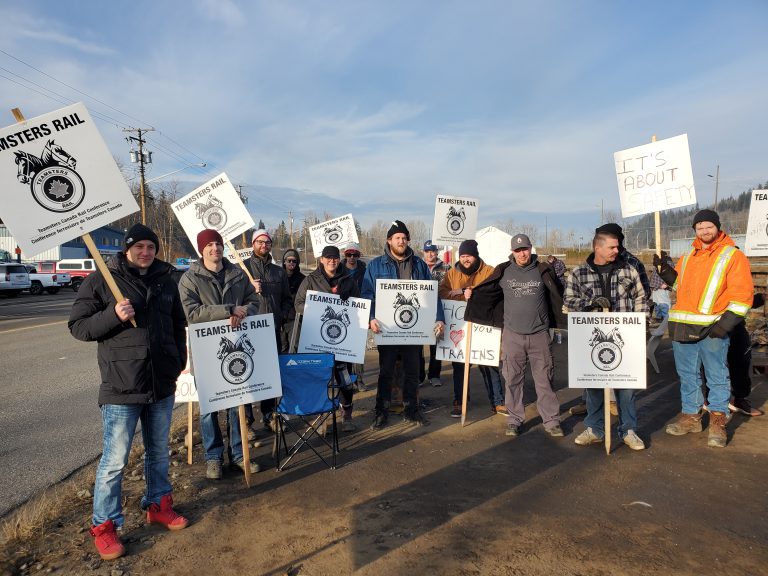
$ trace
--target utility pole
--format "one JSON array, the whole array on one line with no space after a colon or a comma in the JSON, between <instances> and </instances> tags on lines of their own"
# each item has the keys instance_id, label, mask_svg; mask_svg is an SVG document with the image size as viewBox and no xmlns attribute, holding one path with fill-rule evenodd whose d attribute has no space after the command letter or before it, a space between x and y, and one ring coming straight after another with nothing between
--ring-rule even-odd
<instances>
[{"instance_id":1,"label":"utility pole","mask_svg":"<svg viewBox=\"0 0 768 576\"><path fill-rule=\"evenodd\" d=\"M716 175L707 174L711 178L715 178L716 184L714 198L714 211L717 211L718 207L718 201L719 181L719 163L716 169Z\"/></svg>"},{"instance_id":2,"label":"utility pole","mask_svg":"<svg viewBox=\"0 0 768 576\"><path fill-rule=\"evenodd\" d=\"M289 211L289 228L290 248L292 249L294 248L293 229L293 220L292 211Z\"/></svg>"},{"instance_id":3,"label":"utility pole","mask_svg":"<svg viewBox=\"0 0 768 576\"><path fill-rule=\"evenodd\" d=\"M131 162L136 163L138 160L140 173L140 195L141 223L146 225L145 200L145 163L152 163L151 152L148 152L146 158L143 149L143 145L147 142L142 138L142 134L150 131L154 131L154 128L128 128L123 130L124 132L137 133L137 137L130 136L125 139L130 143L137 142L138 146L138 155L133 151L131 151Z\"/></svg>"},{"instance_id":4,"label":"utility pole","mask_svg":"<svg viewBox=\"0 0 768 576\"><path fill-rule=\"evenodd\" d=\"M244 205L247 204L247 198L243 195L242 190L243 186L238 184L237 186L238 194L239 198L240 198ZM243 249L247 248L247 243L245 231L242 234L242 239Z\"/></svg>"}]
</instances>

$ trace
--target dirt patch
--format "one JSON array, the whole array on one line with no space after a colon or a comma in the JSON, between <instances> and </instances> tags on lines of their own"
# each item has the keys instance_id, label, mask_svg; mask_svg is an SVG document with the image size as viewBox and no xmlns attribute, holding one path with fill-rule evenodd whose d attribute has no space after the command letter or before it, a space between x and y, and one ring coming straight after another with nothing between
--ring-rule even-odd
<instances>
[{"instance_id":1,"label":"dirt patch","mask_svg":"<svg viewBox=\"0 0 768 576\"><path fill-rule=\"evenodd\" d=\"M764 573L768 560L768 525L764 516L768 501L765 479L768 475L768 416L751 419L736 415L729 425L729 446L723 450L706 448L706 432L677 438L664 434L663 427L679 410L679 393L667 341L658 351L662 375L649 374L649 387L639 398L640 435L650 446L645 452L632 452L614 437L614 451L607 457L602 446L578 447L572 440L582 428L581 419L566 414L581 394L566 388L564 346L556 347L557 383L564 414L565 439L552 439L544 433L533 403L528 405L524 433L514 441L503 436L504 418L491 416L480 374L473 369L470 421L464 429L448 415L452 398L450 366L443 365L443 388L421 388L431 425L420 429L402 423L394 415L390 427L378 432L369 431L374 392L359 393L354 406L359 431L341 436L340 468L328 471L307 453L282 472L270 469L255 476L252 488L246 488L242 475L229 471L220 482L207 481L200 445L195 445L193 466L188 466L182 449L183 430L175 435L172 477L178 509L193 522L185 531L173 533L145 525L138 506L144 481L130 470L124 483L127 556L111 563L99 560L88 534L90 498L76 498L35 535L4 550L3 569L8 574L240 574L284 574L314 576L329 574L642 575L723 573L727 575ZM765 406L768 387L763 376L757 376L752 401ZM252 451L262 466L271 465L268 447ZM375 382L375 358L372 354L367 365L367 382ZM529 381L525 401L533 402Z\"/></svg>"}]
</instances>

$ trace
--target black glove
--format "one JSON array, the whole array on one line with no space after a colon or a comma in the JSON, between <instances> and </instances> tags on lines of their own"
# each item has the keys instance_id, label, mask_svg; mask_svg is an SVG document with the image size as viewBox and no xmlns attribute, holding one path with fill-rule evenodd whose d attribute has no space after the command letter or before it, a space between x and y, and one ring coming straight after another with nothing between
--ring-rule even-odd
<instances>
[{"instance_id":1,"label":"black glove","mask_svg":"<svg viewBox=\"0 0 768 576\"><path fill-rule=\"evenodd\" d=\"M608 298L602 296L594 299L593 300L591 305L593 310L607 309L610 310L611 304Z\"/></svg>"},{"instance_id":2,"label":"black glove","mask_svg":"<svg viewBox=\"0 0 768 576\"><path fill-rule=\"evenodd\" d=\"M714 338L723 339L728 337L729 333L727 329L723 326L722 326L719 321L713 324L708 334L709 337Z\"/></svg>"},{"instance_id":3,"label":"black glove","mask_svg":"<svg viewBox=\"0 0 768 576\"><path fill-rule=\"evenodd\" d=\"M763 293L757 293L753 295L753 302L751 308L758 308L763 306L765 302L765 298Z\"/></svg>"},{"instance_id":4,"label":"black glove","mask_svg":"<svg viewBox=\"0 0 768 576\"><path fill-rule=\"evenodd\" d=\"M355 282L344 282L339 285L337 294L342 301L346 301L351 295L353 288Z\"/></svg>"},{"instance_id":5,"label":"black glove","mask_svg":"<svg viewBox=\"0 0 768 576\"><path fill-rule=\"evenodd\" d=\"M653 265L661 278L667 285L671 287L674 285L677 278L677 273L673 266L669 266L669 260L660 258L657 254L654 254L653 259Z\"/></svg>"}]
</instances>

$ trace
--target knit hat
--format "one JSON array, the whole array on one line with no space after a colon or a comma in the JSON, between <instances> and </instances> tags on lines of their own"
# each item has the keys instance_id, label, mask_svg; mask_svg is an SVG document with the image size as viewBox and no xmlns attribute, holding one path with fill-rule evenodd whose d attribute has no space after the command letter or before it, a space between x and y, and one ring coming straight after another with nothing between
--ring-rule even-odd
<instances>
[{"instance_id":1,"label":"knit hat","mask_svg":"<svg viewBox=\"0 0 768 576\"><path fill-rule=\"evenodd\" d=\"M391 223L391 227L389 229L387 233L387 239L391 238L394 234L399 233L405 234L407 240L410 241L410 235L408 230L405 224L402 221L396 220Z\"/></svg>"},{"instance_id":2,"label":"knit hat","mask_svg":"<svg viewBox=\"0 0 768 576\"><path fill-rule=\"evenodd\" d=\"M350 242L344 249L344 254L346 255L350 253L356 253L359 255L361 254L361 250L360 245L354 242Z\"/></svg>"},{"instance_id":3,"label":"knit hat","mask_svg":"<svg viewBox=\"0 0 768 576\"><path fill-rule=\"evenodd\" d=\"M470 239L462 242L459 247L459 256L464 255L470 255L479 258L478 243L474 240Z\"/></svg>"},{"instance_id":4,"label":"knit hat","mask_svg":"<svg viewBox=\"0 0 768 576\"><path fill-rule=\"evenodd\" d=\"M338 247L333 245L327 245L322 249L321 257L325 258L329 258L340 259L340 252Z\"/></svg>"},{"instance_id":5,"label":"knit hat","mask_svg":"<svg viewBox=\"0 0 768 576\"><path fill-rule=\"evenodd\" d=\"M220 235L218 231L211 229L204 229L198 233L197 238L197 242L198 252L202 255L204 249L209 243L214 242L224 244L222 236Z\"/></svg>"},{"instance_id":6,"label":"knit hat","mask_svg":"<svg viewBox=\"0 0 768 576\"><path fill-rule=\"evenodd\" d=\"M147 240L154 243L158 252L160 247L159 243L159 239L155 232L143 224L137 223L130 228L127 232L124 239L125 247L126 250L130 248L135 243L143 240Z\"/></svg>"},{"instance_id":7,"label":"knit hat","mask_svg":"<svg viewBox=\"0 0 768 576\"><path fill-rule=\"evenodd\" d=\"M292 257L297 260L298 263L299 259L299 254L297 250L290 248L285 251L282 260L284 265L286 260L286 259L290 257Z\"/></svg>"},{"instance_id":8,"label":"knit hat","mask_svg":"<svg viewBox=\"0 0 768 576\"><path fill-rule=\"evenodd\" d=\"M618 239L620 245L624 245L623 244L625 237L623 234L621 226L615 223L606 223L595 229L595 234L605 233L615 235Z\"/></svg>"},{"instance_id":9,"label":"knit hat","mask_svg":"<svg viewBox=\"0 0 768 576\"><path fill-rule=\"evenodd\" d=\"M707 209L703 209L696 213L694 217L693 223L692 227L695 229L697 223L704 222L709 222L714 223L718 230L722 229L721 228L721 224L719 216L715 211Z\"/></svg>"},{"instance_id":10,"label":"knit hat","mask_svg":"<svg viewBox=\"0 0 768 576\"><path fill-rule=\"evenodd\" d=\"M272 238L268 232L264 229L258 229L253 233L252 238L252 242L256 240L261 236L266 236L271 242Z\"/></svg>"}]
</instances>

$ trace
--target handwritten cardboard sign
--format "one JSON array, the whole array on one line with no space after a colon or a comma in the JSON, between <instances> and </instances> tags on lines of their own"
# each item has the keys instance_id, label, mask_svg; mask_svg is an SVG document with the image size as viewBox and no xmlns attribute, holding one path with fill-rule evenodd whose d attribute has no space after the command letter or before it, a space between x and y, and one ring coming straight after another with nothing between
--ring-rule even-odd
<instances>
[{"instance_id":1,"label":"handwritten cardboard sign","mask_svg":"<svg viewBox=\"0 0 768 576\"><path fill-rule=\"evenodd\" d=\"M464 313L467 302L443 299L442 303L444 311L446 324L443 338L437 341L435 358L441 360L464 363L468 331L467 323L464 319ZM472 328L470 359L471 364L493 366L498 366L500 357L501 329L473 323Z\"/></svg>"},{"instance_id":2,"label":"handwritten cardboard sign","mask_svg":"<svg viewBox=\"0 0 768 576\"><path fill-rule=\"evenodd\" d=\"M687 134L674 137L614 153L614 159L623 218L696 204L696 199Z\"/></svg>"}]
</instances>

